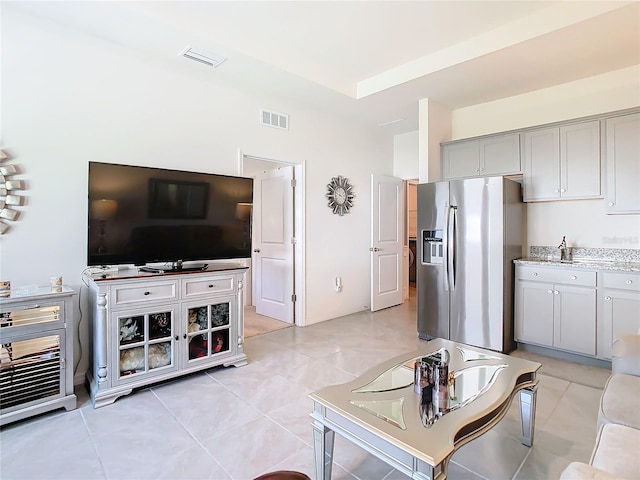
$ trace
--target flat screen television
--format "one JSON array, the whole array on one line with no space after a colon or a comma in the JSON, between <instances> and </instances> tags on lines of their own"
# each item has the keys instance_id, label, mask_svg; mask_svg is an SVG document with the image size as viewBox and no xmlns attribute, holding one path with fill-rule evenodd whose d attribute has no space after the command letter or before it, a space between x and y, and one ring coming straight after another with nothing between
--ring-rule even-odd
<instances>
[{"instance_id":1,"label":"flat screen television","mask_svg":"<svg viewBox=\"0 0 640 480\"><path fill-rule=\"evenodd\" d=\"M251 178L95 162L89 162L88 181L88 220L87 265L94 266L158 263L169 263L178 268L185 262L210 260L251 258L251 213L253 190L253 182Z\"/></svg>"}]
</instances>

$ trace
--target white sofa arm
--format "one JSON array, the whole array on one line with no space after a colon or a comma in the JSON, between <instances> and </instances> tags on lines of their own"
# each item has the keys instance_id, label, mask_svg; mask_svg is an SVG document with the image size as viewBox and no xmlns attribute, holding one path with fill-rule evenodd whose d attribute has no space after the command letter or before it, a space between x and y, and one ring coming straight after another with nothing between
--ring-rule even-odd
<instances>
[{"instance_id":1,"label":"white sofa arm","mask_svg":"<svg viewBox=\"0 0 640 480\"><path fill-rule=\"evenodd\" d=\"M630 333L625 333L614 341L612 349L612 373L617 374L621 373L636 376L640 376L640 334Z\"/></svg>"}]
</instances>

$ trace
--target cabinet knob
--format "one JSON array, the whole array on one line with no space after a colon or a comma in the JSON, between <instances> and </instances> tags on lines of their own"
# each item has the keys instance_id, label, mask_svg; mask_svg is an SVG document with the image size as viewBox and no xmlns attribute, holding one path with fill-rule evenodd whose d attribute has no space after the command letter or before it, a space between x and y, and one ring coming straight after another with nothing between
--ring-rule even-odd
<instances>
[{"instance_id":1,"label":"cabinet knob","mask_svg":"<svg viewBox=\"0 0 640 480\"><path fill-rule=\"evenodd\" d=\"M630 285L634 282L631 280L626 280L626 282L624 282L628 285Z\"/></svg>"},{"instance_id":2,"label":"cabinet knob","mask_svg":"<svg viewBox=\"0 0 640 480\"><path fill-rule=\"evenodd\" d=\"M150 295L151 292L147 291L145 291L144 294L146 296Z\"/></svg>"},{"instance_id":3,"label":"cabinet knob","mask_svg":"<svg viewBox=\"0 0 640 480\"><path fill-rule=\"evenodd\" d=\"M538 276L538 274L539 273L535 272L533 274L534 278L536 276Z\"/></svg>"},{"instance_id":4,"label":"cabinet knob","mask_svg":"<svg viewBox=\"0 0 640 480\"><path fill-rule=\"evenodd\" d=\"M213 284L209 284L208 287L208 288L212 288L215 286Z\"/></svg>"},{"instance_id":5,"label":"cabinet knob","mask_svg":"<svg viewBox=\"0 0 640 480\"><path fill-rule=\"evenodd\" d=\"M577 276L576 275L572 275L571 278L572 280L576 280L577 278Z\"/></svg>"},{"instance_id":6,"label":"cabinet knob","mask_svg":"<svg viewBox=\"0 0 640 480\"><path fill-rule=\"evenodd\" d=\"M551 294L553 293L553 290L548 290L548 293Z\"/></svg>"},{"instance_id":7,"label":"cabinet knob","mask_svg":"<svg viewBox=\"0 0 640 480\"><path fill-rule=\"evenodd\" d=\"M559 189L554 189L554 193L559 193Z\"/></svg>"},{"instance_id":8,"label":"cabinet knob","mask_svg":"<svg viewBox=\"0 0 640 480\"><path fill-rule=\"evenodd\" d=\"M475 172L478 173L480 172L480 169L476 169Z\"/></svg>"},{"instance_id":9,"label":"cabinet knob","mask_svg":"<svg viewBox=\"0 0 640 480\"><path fill-rule=\"evenodd\" d=\"M554 294L557 295L559 294L559 291L555 290L554 289Z\"/></svg>"},{"instance_id":10,"label":"cabinet knob","mask_svg":"<svg viewBox=\"0 0 640 480\"><path fill-rule=\"evenodd\" d=\"M610 296L606 296L605 299L605 300L610 301L611 299L611 297Z\"/></svg>"},{"instance_id":11,"label":"cabinet knob","mask_svg":"<svg viewBox=\"0 0 640 480\"><path fill-rule=\"evenodd\" d=\"M252 251L255 253L260 253L260 249L258 248L257 248Z\"/></svg>"},{"instance_id":12,"label":"cabinet knob","mask_svg":"<svg viewBox=\"0 0 640 480\"><path fill-rule=\"evenodd\" d=\"M565 191L566 193L566 189L564 188L563 187L560 191L564 193Z\"/></svg>"},{"instance_id":13,"label":"cabinet knob","mask_svg":"<svg viewBox=\"0 0 640 480\"><path fill-rule=\"evenodd\" d=\"M185 334L187 333L183 334L183 339L186 339L187 338L187 334Z\"/></svg>"},{"instance_id":14,"label":"cabinet knob","mask_svg":"<svg viewBox=\"0 0 640 480\"><path fill-rule=\"evenodd\" d=\"M178 339L179 341L179 337L177 334L175 337L176 342Z\"/></svg>"},{"instance_id":15,"label":"cabinet knob","mask_svg":"<svg viewBox=\"0 0 640 480\"><path fill-rule=\"evenodd\" d=\"M608 205L610 207L614 206L614 202L609 202Z\"/></svg>"}]
</instances>

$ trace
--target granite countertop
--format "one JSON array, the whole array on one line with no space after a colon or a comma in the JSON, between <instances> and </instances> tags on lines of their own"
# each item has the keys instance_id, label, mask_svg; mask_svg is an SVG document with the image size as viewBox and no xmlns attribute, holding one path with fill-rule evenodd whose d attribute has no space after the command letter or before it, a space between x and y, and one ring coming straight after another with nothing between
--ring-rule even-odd
<instances>
[{"instance_id":1,"label":"granite countertop","mask_svg":"<svg viewBox=\"0 0 640 480\"><path fill-rule=\"evenodd\" d=\"M514 263L524 265L559 267L607 271L630 272L640 272L640 263L634 262L614 261L594 259L576 259L569 261L562 262L558 259L545 259L533 257L528 257L514 260Z\"/></svg>"},{"instance_id":2,"label":"granite countertop","mask_svg":"<svg viewBox=\"0 0 640 480\"><path fill-rule=\"evenodd\" d=\"M529 256L521 259L514 260L515 264L584 269L602 271L635 272L640 272L640 249L593 248L587 247L568 247L568 251L571 261L560 261L560 252L558 247L548 246L530 246L529 251Z\"/></svg>"}]
</instances>

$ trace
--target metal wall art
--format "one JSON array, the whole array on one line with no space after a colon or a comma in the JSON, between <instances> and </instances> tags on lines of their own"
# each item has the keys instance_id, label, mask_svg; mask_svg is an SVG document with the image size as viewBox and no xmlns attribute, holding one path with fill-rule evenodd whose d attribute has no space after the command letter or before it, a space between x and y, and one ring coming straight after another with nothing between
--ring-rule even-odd
<instances>
[{"instance_id":1,"label":"metal wall art","mask_svg":"<svg viewBox=\"0 0 640 480\"><path fill-rule=\"evenodd\" d=\"M19 180L11 180L10 176L19 173L14 165L4 163L10 157L2 150L0 150L0 234L4 233L9 229L10 225L7 221L13 222L17 220L19 212L13 208L22 204L22 197L16 194L23 189L23 182Z\"/></svg>"},{"instance_id":2,"label":"metal wall art","mask_svg":"<svg viewBox=\"0 0 640 480\"><path fill-rule=\"evenodd\" d=\"M330 184L327 184L327 192L326 196L329 201L328 205L333 211L333 213L342 216L346 213L348 213L353 205L353 200L354 196L353 191L353 187L349 182L348 178L342 176L332 177Z\"/></svg>"}]
</instances>

